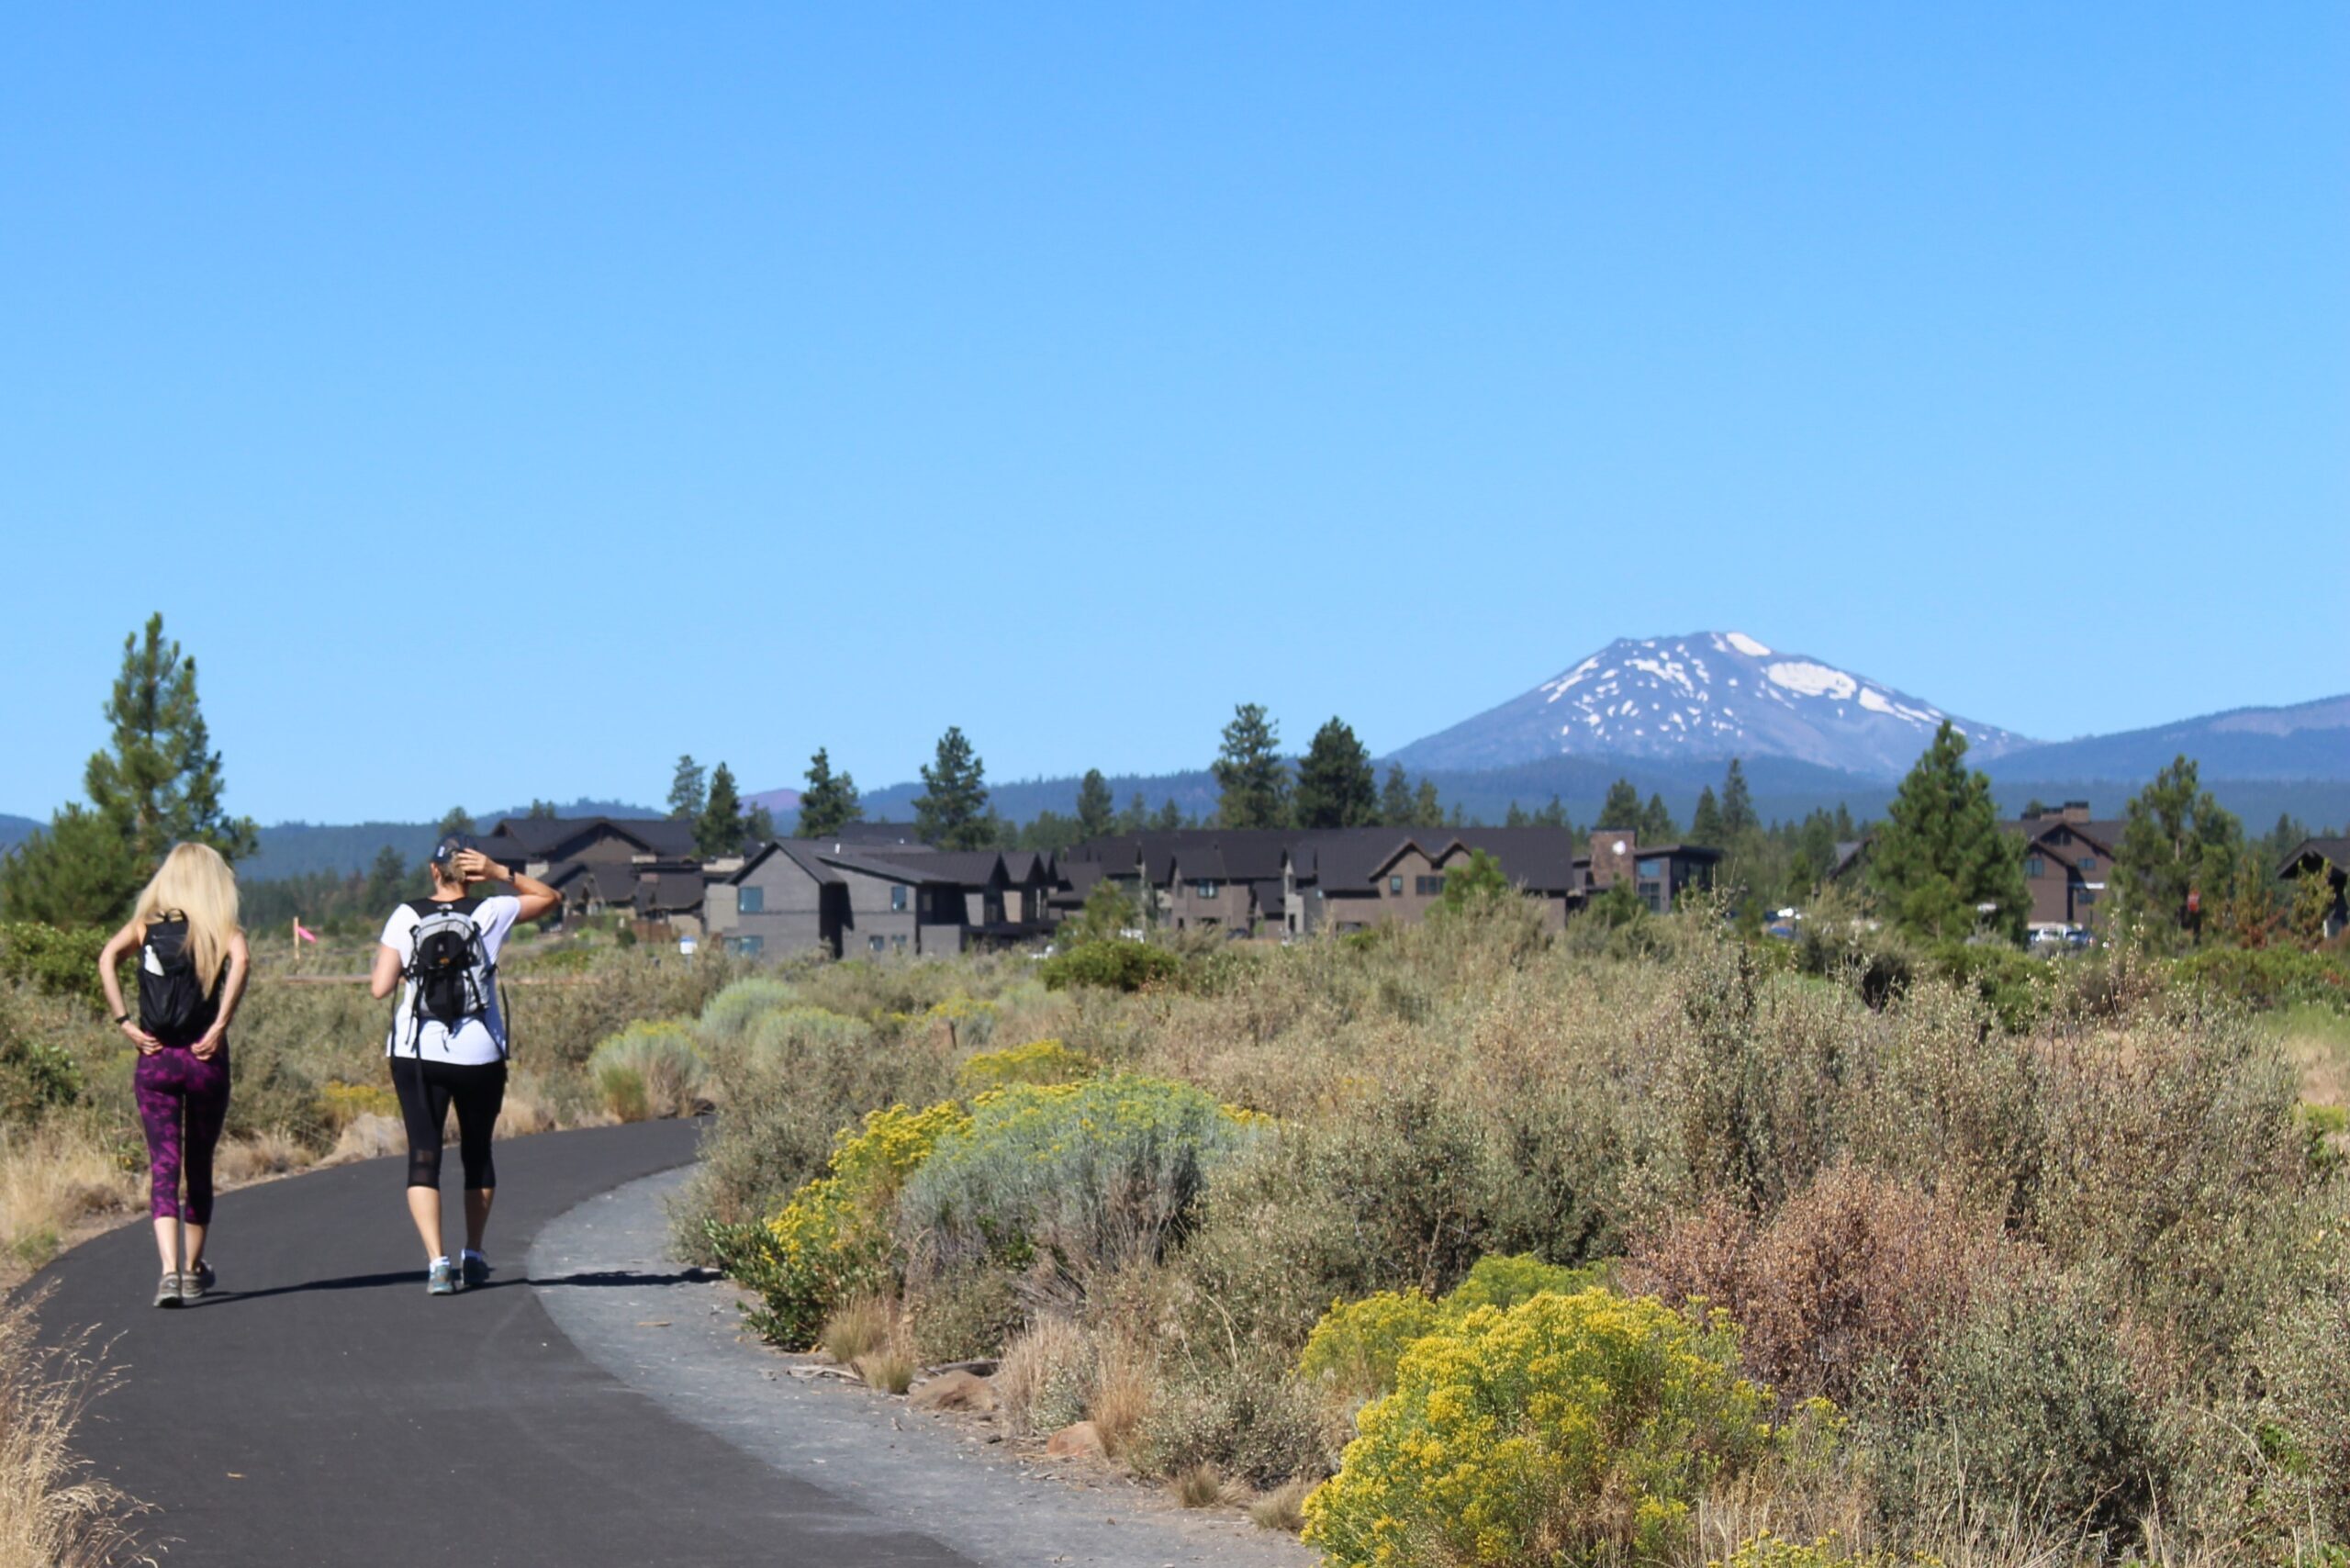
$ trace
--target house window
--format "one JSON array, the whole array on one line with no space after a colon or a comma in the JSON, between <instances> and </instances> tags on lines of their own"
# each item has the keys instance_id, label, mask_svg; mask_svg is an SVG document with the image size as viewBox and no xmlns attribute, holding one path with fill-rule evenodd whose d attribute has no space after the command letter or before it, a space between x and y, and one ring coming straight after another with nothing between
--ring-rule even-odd
<instances>
[{"instance_id":1,"label":"house window","mask_svg":"<svg viewBox=\"0 0 2350 1568\"><path fill-rule=\"evenodd\" d=\"M2098 890L2084 887L2076 890L2075 901L2077 905L2085 907L2095 903L2098 899Z\"/></svg>"},{"instance_id":2,"label":"house window","mask_svg":"<svg viewBox=\"0 0 2350 1568\"><path fill-rule=\"evenodd\" d=\"M1658 880L1643 879L1637 882L1637 894L1654 913L1664 913L1664 902L1663 884Z\"/></svg>"},{"instance_id":3,"label":"house window","mask_svg":"<svg viewBox=\"0 0 2350 1568\"><path fill-rule=\"evenodd\" d=\"M1404 890L1404 878L1400 875L1391 875L1388 880L1388 891L1393 895L1400 895Z\"/></svg>"},{"instance_id":4,"label":"house window","mask_svg":"<svg viewBox=\"0 0 2350 1568\"><path fill-rule=\"evenodd\" d=\"M1221 883L1213 879L1203 879L1196 882L1193 889L1194 896L1200 899L1213 899L1219 896L1221 890Z\"/></svg>"},{"instance_id":5,"label":"house window","mask_svg":"<svg viewBox=\"0 0 2350 1568\"><path fill-rule=\"evenodd\" d=\"M738 912L744 913L756 913L764 912L764 888L754 885L746 885L740 888L737 902Z\"/></svg>"},{"instance_id":6,"label":"house window","mask_svg":"<svg viewBox=\"0 0 2350 1568\"><path fill-rule=\"evenodd\" d=\"M1431 897L1442 895L1446 879L1440 875L1418 875L1415 879L1415 891L1420 896Z\"/></svg>"},{"instance_id":7,"label":"house window","mask_svg":"<svg viewBox=\"0 0 2350 1568\"><path fill-rule=\"evenodd\" d=\"M2044 874L2044 858L2039 855L2029 855L2025 859L2024 868L2027 878L2038 878Z\"/></svg>"},{"instance_id":8,"label":"house window","mask_svg":"<svg viewBox=\"0 0 2350 1568\"><path fill-rule=\"evenodd\" d=\"M736 956L755 958L763 954L764 939L759 935L729 937L726 941L727 951Z\"/></svg>"},{"instance_id":9,"label":"house window","mask_svg":"<svg viewBox=\"0 0 2350 1568\"><path fill-rule=\"evenodd\" d=\"M1637 865L1637 874L1639 878L1651 879L1662 879L1664 874L1664 861L1660 858L1640 859Z\"/></svg>"},{"instance_id":10,"label":"house window","mask_svg":"<svg viewBox=\"0 0 2350 1568\"><path fill-rule=\"evenodd\" d=\"M896 935L891 937L891 945L893 951L901 953L905 952L907 946L907 937L902 935Z\"/></svg>"},{"instance_id":11,"label":"house window","mask_svg":"<svg viewBox=\"0 0 2350 1568\"><path fill-rule=\"evenodd\" d=\"M891 885L890 907L893 912L904 912L908 907L908 897L909 890L903 885Z\"/></svg>"},{"instance_id":12,"label":"house window","mask_svg":"<svg viewBox=\"0 0 2350 1568\"><path fill-rule=\"evenodd\" d=\"M884 937L878 934L868 937L869 950L876 954L884 953L886 945Z\"/></svg>"},{"instance_id":13,"label":"house window","mask_svg":"<svg viewBox=\"0 0 2350 1568\"><path fill-rule=\"evenodd\" d=\"M2084 853L2079 860L2078 868L2081 873L2085 877L2094 873L2097 868L2096 857L2092 854Z\"/></svg>"}]
</instances>

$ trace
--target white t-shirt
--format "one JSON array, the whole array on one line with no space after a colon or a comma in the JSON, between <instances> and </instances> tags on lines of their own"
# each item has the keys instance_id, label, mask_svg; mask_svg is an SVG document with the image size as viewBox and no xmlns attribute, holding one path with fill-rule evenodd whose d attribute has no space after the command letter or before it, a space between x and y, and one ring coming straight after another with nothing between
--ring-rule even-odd
<instances>
[{"instance_id":1,"label":"white t-shirt","mask_svg":"<svg viewBox=\"0 0 2350 1568\"><path fill-rule=\"evenodd\" d=\"M494 985L485 1015L464 1018L453 1033L440 1021L426 1017L420 1032L412 1035L415 999L413 984L405 981L386 1046L386 1056L420 1055L422 1059L462 1065L482 1065L504 1060L507 1030ZM471 913L487 961L495 966L506 937L519 915L520 901L515 896L500 895L483 899ZM414 950L413 934L420 917L404 902L389 918L380 938L382 945L397 952L404 971Z\"/></svg>"}]
</instances>

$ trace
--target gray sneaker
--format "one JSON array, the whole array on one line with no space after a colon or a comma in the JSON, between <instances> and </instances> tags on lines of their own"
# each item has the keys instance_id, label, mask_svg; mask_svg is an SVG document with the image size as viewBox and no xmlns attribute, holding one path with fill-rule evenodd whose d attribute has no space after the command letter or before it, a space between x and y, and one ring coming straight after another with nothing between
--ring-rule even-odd
<instances>
[{"instance_id":1,"label":"gray sneaker","mask_svg":"<svg viewBox=\"0 0 2350 1568\"><path fill-rule=\"evenodd\" d=\"M460 1261L462 1282L466 1289L486 1285L492 1269L485 1258L476 1253L468 1252L462 1255Z\"/></svg>"},{"instance_id":2,"label":"gray sneaker","mask_svg":"<svg viewBox=\"0 0 2350 1568\"><path fill-rule=\"evenodd\" d=\"M185 1304L199 1300L217 1286L217 1273L208 1261L199 1262L195 1271L183 1271L179 1276L181 1300Z\"/></svg>"},{"instance_id":3,"label":"gray sneaker","mask_svg":"<svg viewBox=\"0 0 2350 1568\"><path fill-rule=\"evenodd\" d=\"M162 1274L152 1305L159 1308L176 1308L182 1305L182 1274L168 1271Z\"/></svg>"},{"instance_id":4,"label":"gray sneaker","mask_svg":"<svg viewBox=\"0 0 2350 1568\"><path fill-rule=\"evenodd\" d=\"M442 1257L431 1265L428 1282L428 1294L436 1296L454 1295L460 1288L457 1271L450 1260Z\"/></svg>"}]
</instances>

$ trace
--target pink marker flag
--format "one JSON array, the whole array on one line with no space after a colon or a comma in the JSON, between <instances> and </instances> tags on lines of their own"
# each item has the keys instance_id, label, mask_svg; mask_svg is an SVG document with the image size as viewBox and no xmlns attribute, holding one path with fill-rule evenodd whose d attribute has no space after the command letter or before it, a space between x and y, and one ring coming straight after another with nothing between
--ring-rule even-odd
<instances>
[{"instance_id":1,"label":"pink marker flag","mask_svg":"<svg viewBox=\"0 0 2350 1568\"><path fill-rule=\"evenodd\" d=\"M295 923L295 931L297 940L316 944L319 940L318 935L300 924L297 919Z\"/></svg>"}]
</instances>

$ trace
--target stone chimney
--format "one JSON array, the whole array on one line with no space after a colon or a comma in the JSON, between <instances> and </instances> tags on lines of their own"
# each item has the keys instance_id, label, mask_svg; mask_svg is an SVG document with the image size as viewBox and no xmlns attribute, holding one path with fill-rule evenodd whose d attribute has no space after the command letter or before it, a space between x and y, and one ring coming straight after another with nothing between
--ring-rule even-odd
<instances>
[{"instance_id":1,"label":"stone chimney","mask_svg":"<svg viewBox=\"0 0 2350 1568\"><path fill-rule=\"evenodd\" d=\"M1617 879L1635 880L1636 835L1631 829L1599 829L1591 834L1589 855L1590 886L1594 891L1606 890Z\"/></svg>"}]
</instances>

